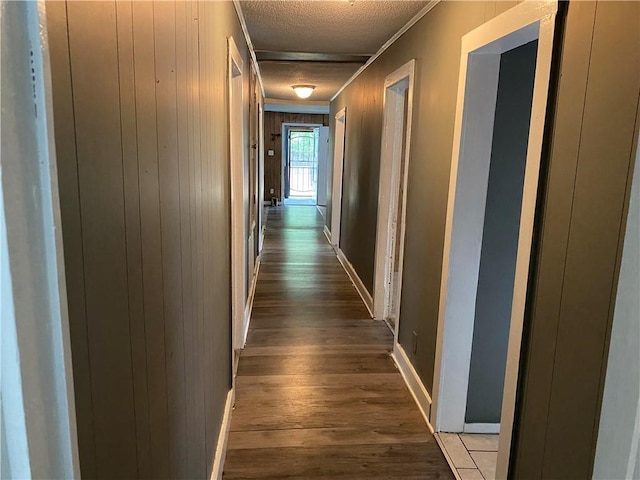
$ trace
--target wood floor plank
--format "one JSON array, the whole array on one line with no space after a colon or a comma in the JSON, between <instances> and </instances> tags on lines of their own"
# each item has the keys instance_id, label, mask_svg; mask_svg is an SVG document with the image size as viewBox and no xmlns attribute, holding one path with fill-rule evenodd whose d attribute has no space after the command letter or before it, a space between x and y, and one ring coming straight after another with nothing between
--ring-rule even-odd
<instances>
[{"instance_id":1,"label":"wood floor plank","mask_svg":"<svg viewBox=\"0 0 640 480\"><path fill-rule=\"evenodd\" d=\"M297 448L293 447L280 448L276 450L263 448L230 450L227 454L229 468L225 469L225 478L230 479L350 479L382 479L386 480L399 479L453 479L448 467L443 469L440 458L433 453L440 453L434 445L435 450L425 447L435 444L434 440L426 444L420 443L369 445L350 445L348 449L340 445L332 446Z\"/></svg>"},{"instance_id":2,"label":"wood floor plank","mask_svg":"<svg viewBox=\"0 0 640 480\"><path fill-rule=\"evenodd\" d=\"M452 479L451 471L389 354L394 337L385 324L373 320L324 235L322 218L315 207L279 207L270 209L246 348L241 354L236 377L236 401L233 412L223 479Z\"/></svg>"},{"instance_id":3,"label":"wood floor plank","mask_svg":"<svg viewBox=\"0 0 640 480\"><path fill-rule=\"evenodd\" d=\"M285 429L230 432L228 450L263 448L303 447L314 447L336 445L368 445L414 443L427 443L432 441L432 435L419 424L410 424L402 426L394 425L379 426L374 429L361 426L353 427L316 428L302 429Z\"/></svg>"}]
</instances>

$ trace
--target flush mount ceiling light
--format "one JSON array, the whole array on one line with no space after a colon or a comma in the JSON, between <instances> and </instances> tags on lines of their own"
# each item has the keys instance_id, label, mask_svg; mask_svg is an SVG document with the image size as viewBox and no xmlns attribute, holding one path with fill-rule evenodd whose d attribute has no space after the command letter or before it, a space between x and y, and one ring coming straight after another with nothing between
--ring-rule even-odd
<instances>
[{"instance_id":1,"label":"flush mount ceiling light","mask_svg":"<svg viewBox=\"0 0 640 480\"><path fill-rule=\"evenodd\" d=\"M312 93L316 86L312 85L293 85L292 87L294 91L299 98L304 99L308 98Z\"/></svg>"}]
</instances>

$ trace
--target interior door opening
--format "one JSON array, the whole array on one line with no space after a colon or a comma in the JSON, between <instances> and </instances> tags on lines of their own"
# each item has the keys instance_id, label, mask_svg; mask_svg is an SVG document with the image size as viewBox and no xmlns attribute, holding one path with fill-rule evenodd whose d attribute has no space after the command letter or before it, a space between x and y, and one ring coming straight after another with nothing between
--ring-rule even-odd
<instances>
[{"instance_id":1,"label":"interior door opening","mask_svg":"<svg viewBox=\"0 0 640 480\"><path fill-rule=\"evenodd\" d=\"M283 175L284 179L283 186L284 190L283 195L284 203L288 205L317 205L326 206L326 185L327 157L326 146L328 128L321 125L309 124L283 124Z\"/></svg>"},{"instance_id":2,"label":"interior door opening","mask_svg":"<svg viewBox=\"0 0 640 480\"><path fill-rule=\"evenodd\" d=\"M232 359L232 365L237 365L238 353L244 346L248 327L248 319L245 312L248 289L247 262L248 237L247 232L247 218L245 218L244 201L245 158L242 147L243 143L242 133L243 125L243 61L234 40L231 36L228 41L229 58L228 69L229 119L230 150L231 200L230 204L231 214L232 287L232 336L233 340Z\"/></svg>"},{"instance_id":3,"label":"interior door opening","mask_svg":"<svg viewBox=\"0 0 640 480\"><path fill-rule=\"evenodd\" d=\"M332 184L330 218L330 227L329 238L331 243L334 247L339 248L340 238L341 213L342 201L342 188L346 134L346 107L343 107L335 116L334 145L332 172Z\"/></svg>"},{"instance_id":4,"label":"interior door opening","mask_svg":"<svg viewBox=\"0 0 640 480\"><path fill-rule=\"evenodd\" d=\"M463 37L457 109L444 246L433 398L430 418L445 454L452 456L458 451L487 478L507 478L527 286L546 105L548 92L556 3L526 2L515 7Z\"/></svg>"},{"instance_id":5,"label":"interior door opening","mask_svg":"<svg viewBox=\"0 0 640 480\"><path fill-rule=\"evenodd\" d=\"M384 122L381 152L381 167L378 209L378 221L376 241L376 263L374 285L374 318L385 320L394 332L397 339L400 307L404 245L405 219L412 109L413 84L415 64L412 60L387 77L385 82L384 105Z\"/></svg>"}]
</instances>

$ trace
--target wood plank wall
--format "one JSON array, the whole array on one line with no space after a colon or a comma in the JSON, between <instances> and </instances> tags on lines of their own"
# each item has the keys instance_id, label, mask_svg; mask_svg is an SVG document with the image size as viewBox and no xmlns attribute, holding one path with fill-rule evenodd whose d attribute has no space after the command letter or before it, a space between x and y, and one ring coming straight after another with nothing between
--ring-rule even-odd
<instances>
[{"instance_id":1,"label":"wood plank wall","mask_svg":"<svg viewBox=\"0 0 640 480\"><path fill-rule=\"evenodd\" d=\"M559 63L559 75L548 153L548 169L540 218L537 260L525 328L515 451L512 468L513 478L591 478L594 460L616 289L640 119L640 32L638 28L640 9L638 2L577 2L569 2Z\"/></svg>"},{"instance_id":2,"label":"wood plank wall","mask_svg":"<svg viewBox=\"0 0 640 480\"><path fill-rule=\"evenodd\" d=\"M282 169L282 123L302 123L321 124L325 126L329 126L329 115L315 114L302 114L278 112L264 112L264 147L265 151L264 168L265 183L264 188L264 200L269 202L274 195L281 201ZM274 150L274 156L270 156L266 153L270 150ZM269 193L271 189L275 190L273 194Z\"/></svg>"},{"instance_id":3,"label":"wood plank wall","mask_svg":"<svg viewBox=\"0 0 640 480\"><path fill-rule=\"evenodd\" d=\"M83 478L209 478L227 394L230 388L230 269L228 123L226 83L227 67L227 36L233 36L248 66L247 48L232 2L109 2L47 2L47 15L52 71L55 131L57 150L81 468Z\"/></svg>"}]
</instances>

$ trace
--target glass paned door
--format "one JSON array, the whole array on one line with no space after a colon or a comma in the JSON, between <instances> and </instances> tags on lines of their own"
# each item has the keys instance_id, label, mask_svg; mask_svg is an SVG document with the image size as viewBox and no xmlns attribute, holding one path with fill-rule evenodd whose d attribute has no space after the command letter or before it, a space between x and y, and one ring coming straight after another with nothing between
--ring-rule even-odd
<instances>
[{"instance_id":1,"label":"glass paned door","mask_svg":"<svg viewBox=\"0 0 640 480\"><path fill-rule=\"evenodd\" d=\"M318 151L319 131L318 127L313 129L295 130L289 130L289 197L294 198L316 198L317 193L318 169Z\"/></svg>"}]
</instances>

